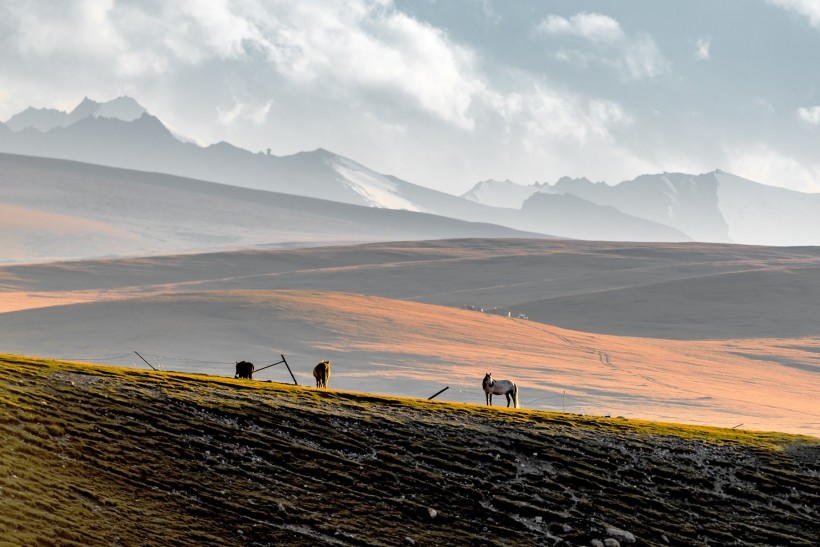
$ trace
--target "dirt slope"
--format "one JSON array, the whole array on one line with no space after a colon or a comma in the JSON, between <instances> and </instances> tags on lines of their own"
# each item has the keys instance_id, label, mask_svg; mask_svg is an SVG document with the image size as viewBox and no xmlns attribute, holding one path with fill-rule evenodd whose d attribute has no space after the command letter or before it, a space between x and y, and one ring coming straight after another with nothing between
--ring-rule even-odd
<instances>
[{"instance_id":1,"label":"dirt slope","mask_svg":"<svg viewBox=\"0 0 820 547\"><path fill-rule=\"evenodd\" d=\"M817 537L812 525L820 519L820 443L804 437L604 419L382 397L203 376L141 371L0 356L0 537L12 544L108 544L339 545L444 545L588 545L591 540L621 535L622 544L665 545L748 544L815 545Z\"/></svg>"}]
</instances>

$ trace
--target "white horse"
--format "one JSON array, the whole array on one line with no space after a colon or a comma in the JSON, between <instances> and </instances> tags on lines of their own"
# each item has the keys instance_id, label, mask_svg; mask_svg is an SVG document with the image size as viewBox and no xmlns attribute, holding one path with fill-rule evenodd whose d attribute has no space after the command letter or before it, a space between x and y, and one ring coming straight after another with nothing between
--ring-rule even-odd
<instances>
[{"instance_id":1,"label":"white horse","mask_svg":"<svg viewBox=\"0 0 820 547\"><path fill-rule=\"evenodd\" d=\"M518 394L518 389L515 383L509 380L494 380L491 373L486 373L482 383L486 398L486 404L492 406L492 395L505 395L507 400L507 407L510 407L511 400L514 404L514 408L520 408Z\"/></svg>"}]
</instances>

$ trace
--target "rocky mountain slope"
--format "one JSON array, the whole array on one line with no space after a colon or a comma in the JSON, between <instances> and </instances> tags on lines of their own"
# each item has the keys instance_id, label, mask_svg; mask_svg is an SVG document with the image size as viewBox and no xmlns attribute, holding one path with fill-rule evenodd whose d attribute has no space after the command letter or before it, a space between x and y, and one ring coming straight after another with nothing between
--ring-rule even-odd
<instances>
[{"instance_id":1,"label":"rocky mountain slope","mask_svg":"<svg viewBox=\"0 0 820 547\"><path fill-rule=\"evenodd\" d=\"M807 437L579 416L375 396L218 377L113 368L0 356L0 536L14 544L59 542L95 545L143 543L147 537L157 544L289 545L512 545L590 545L592 541L616 540L622 545L712 545L716 544L815 545L820 503L820 443Z\"/></svg>"}]
</instances>

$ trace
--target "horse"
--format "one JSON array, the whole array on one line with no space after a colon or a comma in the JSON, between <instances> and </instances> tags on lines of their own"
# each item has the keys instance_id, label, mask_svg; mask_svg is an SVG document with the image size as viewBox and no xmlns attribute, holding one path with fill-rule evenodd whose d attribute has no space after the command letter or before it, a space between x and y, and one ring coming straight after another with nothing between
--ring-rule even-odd
<instances>
[{"instance_id":1,"label":"horse","mask_svg":"<svg viewBox=\"0 0 820 547\"><path fill-rule=\"evenodd\" d=\"M507 408L512 401L514 404L514 408L520 408L518 394L518 389L516 384L509 380L494 380L491 373L486 373L482 383L483 388L485 392L486 404L492 406L492 395L505 395L507 400Z\"/></svg>"},{"instance_id":2,"label":"horse","mask_svg":"<svg viewBox=\"0 0 820 547\"><path fill-rule=\"evenodd\" d=\"M313 375L316 380L316 388L327 388L329 380L331 374L330 361L328 360L323 360L313 368Z\"/></svg>"},{"instance_id":3,"label":"horse","mask_svg":"<svg viewBox=\"0 0 820 547\"><path fill-rule=\"evenodd\" d=\"M236 363L236 371L235 378L239 378L252 379L252 375L255 369L254 365L252 363L245 361L241 361Z\"/></svg>"}]
</instances>

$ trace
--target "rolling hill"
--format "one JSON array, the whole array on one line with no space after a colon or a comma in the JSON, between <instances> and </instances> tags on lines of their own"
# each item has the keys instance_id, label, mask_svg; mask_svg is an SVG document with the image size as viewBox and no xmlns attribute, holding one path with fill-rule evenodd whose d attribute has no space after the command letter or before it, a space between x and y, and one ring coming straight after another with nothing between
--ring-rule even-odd
<instances>
[{"instance_id":1,"label":"rolling hill","mask_svg":"<svg viewBox=\"0 0 820 547\"><path fill-rule=\"evenodd\" d=\"M479 237L540 236L486 223L470 223L423 213L365 207L278 193L266 192L155 173L147 173L60 160L0 154L0 227L4 236L0 242L0 262L24 262L111 256L135 256L187 251L267 245L288 246L387 240L409 240L445 237Z\"/></svg>"},{"instance_id":2,"label":"rolling hill","mask_svg":"<svg viewBox=\"0 0 820 547\"><path fill-rule=\"evenodd\" d=\"M92 545L151 543L164 544L415 545L438 544L493 545L580 545L612 538L624 545L776 544L813 545L818 514L818 441L804 437L525 411L514 411L194 375L145 371L0 356L0 436L0 536L14 544L58 543Z\"/></svg>"},{"instance_id":3,"label":"rolling hill","mask_svg":"<svg viewBox=\"0 0 820 547\"><path fill-rule=\"evenodd\" d=\"M306 249L254 251L0 267L0 310L12 310L57 303L96 300L102 294L127 296L198 290L318 290L353 293L456 307L471 306L506 315L528 314L532 320L585 332L671 339L785 338L818 337L817 310L820 305L820 248L787 248L705 244L616 243L519 239L473 239L386 243Z\"/></svg>"},{"instance_id":4,"label":"rolling hill","mask_svg":"<svg viewBox=\"0 0 820 547\"><path fill-rule=\"evenodd\" d=\"M820 427L813 390L820 367L816 318L820 281L818 248L777 248L706 244L641 244L519 240L447 240L268 251L249 251L0 267L0 333L0 343L8 352L127 365L140 363L133 350L146 354L155 363L176 370L225 374L235 361L272 362L284 353L301 366L328 358L339 364L336 385L350 389L423 397L450 384L449 400L479 402L478 382L486 370L520 381L526 407L735 426L818 434ZM273 368L268 379L284 372Z\"/></svg>"}]
</instances>

